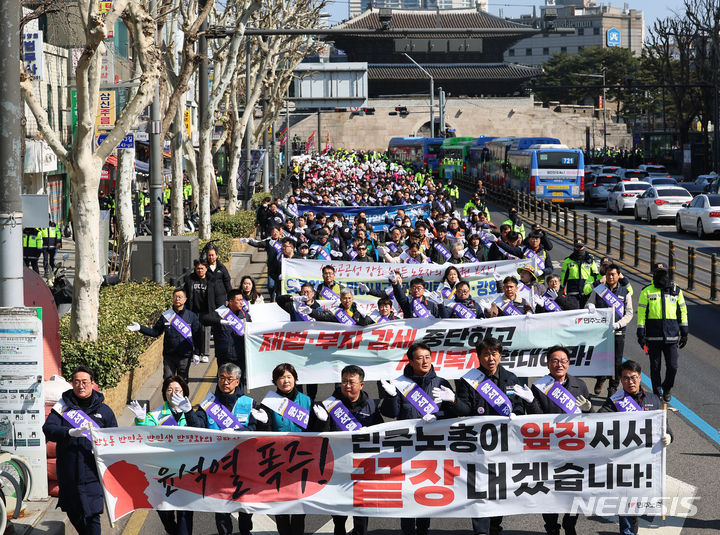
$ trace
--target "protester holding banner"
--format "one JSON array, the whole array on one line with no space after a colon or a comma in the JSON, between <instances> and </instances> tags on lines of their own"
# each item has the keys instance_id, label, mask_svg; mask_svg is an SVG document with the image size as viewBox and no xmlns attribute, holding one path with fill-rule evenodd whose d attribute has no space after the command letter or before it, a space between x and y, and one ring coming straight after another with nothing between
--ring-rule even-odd
<instances>
[{"instance_id":1,"label":"protester holding banner","mask_svg":"<svg viewBox=\"0 0 720 535\"><path fill-rule=\"evenodd\" d=\"M659 410L664 407L658 396L651 392L646 392L641 385L641 367L636 361L628 360L620 365L620 379L621 389L608 397L597 412L628 412ZM636 535L638 531L638 516L621 516L619 518L620 535ZM673 440L672 430L666 425L666 431L662 438L662 446L667 447Z\"/></svg>"},{"instance_id":2,"label":"protester holding banner","mask_svg":"<svg viewBox=\"0 0 720 535\"><path fill-rule=\"evenodd\" d=\"M527 403L527 413L532 414L578 414L582 412L590 412L591 408L587 386L582 379L571 376L567 373L570 363L570 355L565 347L557 345L548 349L547 356L549 374L535 381L526 398L522 392L517 392ZM547 535L559 535L561 526L558 522L559 515L555 513L544 513L543 517ZM569 514L564 515L562 522L562 527L566 535L575 535L578 516Z\"/></svg>"},{"instance_id":3,"label":"protester holding banner","mask_svg":"<svg viewBox=\"0 0 720 535\"><path fill-rule=\"evenodd\" d=\"M549 254L542 246L542 233L535 231L531 232L526 240L527 245L525 247L523 251L524 256L530 260L534 260L536 266L542 273L538 278L539 282L543 282L544 278L552 274L554 267Z\"/></svg>"},{"instance_id":4,"label":"protester holding banner","mask_svg":"<svg viewBox=\"0 0 720 535\"><path fill-rule=\"evenodd\" d=\"M518 294L518 281L516 277L512 276L507 276L502 280L503 293L493 301L487 315L489 317L496 317L500 315L507 316L518 316L524 314L533 314L533 309L529 302Z\"/></svg>"},{"instance_id":5,"label":"protester holding banner","mask_svg":"<svg viewBox=\"0 0 720 535\"><path fill-rule=\"evenodd\" d=\"M449 318L471 319L475 318L479 319L486 318L482 308L470 295L470 285L465 281L461 281L456 284L455 288L454 301L447 301L442 308L442 317Z\"/></svg>"},{"instance_id":6,"label":"protester holding banner","mask_svg":"<svg viewBox=\"0 0 720 535\"><path fill-rule=\"evenodd\" d=\"M436 374L433 367L431 351L428 345L422 342L415 342L408 349L406 354L409 362L405 367L402 375L393 381L381 380L381 386L388 396L382 402L381 411L384 416L404 420L421 418L427 422L452 416L455 399L455 395L449 382ZM427 535L430 524L430 518L401 518L401 528L403 535ZM437 404L431 396L431 392L438 390L442 393L442 399Z\"/></svg>"},{"instance_id":7,"label":"protester holding banner","mask_svg":"<svg viewBox=\"0 0 720 535\"><path fill-rule=\"evenodd\" d=\"M104 402L103 394L93 389L93 371L83 365L73 370L71 382L73 388L63 393L61 399L56 403L43 426L43 432L47 441L56 443L57 475L59 488L58 507L66 513L71 523L80 535L99 535L101 531L100 517L104 509L103 489L99 479L89 429L93 427L107 428L117 426L116 418L112 410Z\"/></svg>"},{"instance_id":8,"label":"protester holding banner","mask_svg":"<svg viewBox=\"0 0 720 535\"><path fill-rule=\"evenodd\" d=\"M319 419L328 421L328 431L355 431L370 426L383 423L377 400L372 399L364 390L364 380L365 374L363 369L354 365L349 365L342 369L340 387L328 398L322 402L322 406L315 411ZM354 516L352 535L367 535L368 529L368 518ZM345 524L348 516L333 515L334 535L346 535Z\"/></svg>"},{"instance_id":9,"label":"protester holding banner","mask_svg":"<svg viewBox=\"0 0 720 535\"><path fill-rule=\"evenodd\" d=\"M522 402L514 404L511 399L517 391L529 394L529 387L519 385L517 376L500 365L503 347L502 342L495 338L481 340L476 346L476 351L479 367L469 371L463 378L455 381L457 395L452 411L455 416L505 416L510 417L514 414L524 414L525 410ZM497 517L472 518L472 524L474 535L481 535L498 534L501 530L502 516ZM439 401L440 391L435 401Z\"/></svg>"},{"instance_id":10,"label":"protester holding banner","mask_svg":"<svg viewBox=\"0 0 720 535\"><path fill-rule=\"evenodd\" d=\"M165 333L163 341L163 354L164 378L179 374L187 382L191 358L199 363L201 350L200 343L201 337L201 325L197 315L185 307L187 297L184 289L179 288L173 291L173 307L163 313L152 328L141 326L135 321L126 327L129 331L137 332L152 337L158 337Z\"/></svg>"},{"instance_id":11,"label":"protester holding banner","mask_svg":"<svg viewBox=\"0 0 720 535\"><path fill-rule=\"evenodd\" d=\"M624 351L626 328L634 316L631 290L632 286L628 284L624 286L620 284L622 275L620 266L616 264L611 264L605 268L604 283L596 282L586 304L600 308L613 308L615 313L612 326L614 331L615 349L615 372L614 377L609 377L608 395L614 394L617 390L619 385L620 369ZM598 395L601 393L604 382L608 377L598 377L593 392Z\"/></svg>"},{"instance_id":12,"label":"protester holding banner","mask_svg":"<svg viewBox=\"0 0 720 535\"><path fill-rule=\"evenodd\" d=\"M524 256L521 245L522 239L518 233L510 229L509 225L501 225L500 229L501 235L499 239L494 234L486 234L488 240L493 242L488 252L488 260L492 261L521 258Z\"/></svg>"},{"instance_id":13,"label":"protester holding banner","mask_svg":"<svg viewBox=\"0 0 720 535\"><path fill-rule=\"evenodd\" d=\"M135 416L135 425L142 426L178 426L183 427L189 425L186 413L192 412L192 407L188 398L189 390L187 383L180 376L172 376L164 379L161 391L164 404L153 411L147 411L147 406L143 407L136 401L132 401L128 407ZM158 515L167 533L171 535L191 535L193 526L193 511L189 510L166 511L158 510Z\"/></svg>"},{"instance_id":14,"label":"protester holding banner","mask_svg":"<svg viewBox=\"0 0 720 535\"><path fill-rule=\"evenodd\" d=\"M217 383L215 393L208 393L195 413L187 412L191 426L218 430L229 433L255 430L257 422L265 425L268 421L268 414L255 402L249 396L245 395L241 380L242 372L238 366L229 361L218 367ZM219 535L229 535L233 533L232 515L228 513L215 513L216 526ZM252 526L252 515L238 511L238 522L241 535L251 535Z\"/></svg>"},{"instance_id":15,"label":"protester holding banner","mask_svg":"<svg viewBox=\"0 0 720 535\"><path fill-rule=\"evenodd\" d=\"M548 289L545 295L557 303L562 310L574 310L580 308L579 303L576 297L566 295L561 285L560 278L556 275L551 275L545 278L545 283Z\"/></svg>"},{"instance_id":16,"label":"protester holding banner","mask_svg":"<svg viewBox=\"0 0 720 535\"><path fill-rule=\"evenodd\" d=\"M272 378L277 390L269 392L261 403L270 416L269 426L272 431L282 432L322 431L325 423L318 419L310 397L298 391L297 385L298 377L297 372L291 364L284 363L276 366L272 374ZM276 515L275 519L279 535L303 535L305 525L305 514L297 515Z\"/></svg>"},{"instance_id":17,"label":"protester holding banner","mask_svg":"<svg viewBox=\"0 0 720 535\"><path fill-rule=\"evenodd\" d=\"M422 278L416 277L410 281L410 298L406 295L404 290L401 285L402 280L399 274L393 273L390 279L392 286L394 296L400 306L405 318L439 318L443 317L442 305L436 303L427 299L425 296L426 283Z\"/></svg>"},{"instance_id":18,"label":"protester holding banner","mask_svg":"<svg viewBox=\"0 0 720 535\"><path fill-rule=\"evenodd\" d=\"M354 297L352 291L344 287L340 292L340 300L339 307L333 310L326 310L322 308L318 308L310 310L310 307L304 306L298 308L298 311L311 317L317 321L335 322L347 325L357 325L361 326L373 324L373 320L361 313L354 302Z\"/></svg>"}]
</instances>

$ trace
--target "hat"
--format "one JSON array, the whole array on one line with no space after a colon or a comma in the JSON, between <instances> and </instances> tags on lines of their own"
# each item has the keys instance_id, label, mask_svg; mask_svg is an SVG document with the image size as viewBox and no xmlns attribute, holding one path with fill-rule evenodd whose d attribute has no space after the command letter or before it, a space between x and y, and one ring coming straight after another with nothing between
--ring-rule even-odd
<instances>
[{"instance_id":1,"label":"hat","mask_svg":"<svg viewBox=\"0 0 720 535\"><path fill-rule=\"evenodd\" d=\"M301 249L306 248L304 249L309 249L309 245L307 243L303 242L298 247L298 249Z\"/></svg>"},{"instance_id":2,"label":"hat","mask_svg":"<svg viewBox=\"0 0 720 535\"><path fill-rule=\"evenodd\" d=\"M615 262L613 260L611 257L607 256L604 256L601 261L601 265L609 265Z\"/></svg>"},{"instance_id":3,"label":"hat","mask_svg":"<svg viewBox=\"0 0 720 535\"><path fill-rule=\"evenodd\" d=\"M659 270L662 270L669 271L668 267L665 263L661 262L657 262L652 265L652 271L653 273Z\"/></svg>"},{"instance_id":4,"label":"hat","mask_svg":"<svg viewBox=\"0 0 720 535\"><path fill-rule=\"evenodd\" d=\"M578 238L574 240L574 247L579 248L585 247L585 244L583 240L584 239Z\"/></svg>"},{"instance_id":5,"label":"hat","mask_svg":"<svg viewBox=\"0 0 720 535\"><path fill-rule=\"evenodd\" d=\"M516 269L518 272L522 271L526 271L531 274L533 278L537 280L537 279L539 275L538 270L536 270L533 266L529 264L526 264Z\"/></svg>"}]
</instances>

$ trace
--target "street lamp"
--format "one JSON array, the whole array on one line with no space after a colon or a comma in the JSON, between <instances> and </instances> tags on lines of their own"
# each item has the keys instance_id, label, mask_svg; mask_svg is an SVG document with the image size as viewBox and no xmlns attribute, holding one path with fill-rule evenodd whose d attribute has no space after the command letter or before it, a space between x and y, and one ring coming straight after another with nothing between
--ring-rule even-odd
<instances>
[{"instance_id":1,"label":"street lamp","mask_svg":"<svg viewBox=\"0 0 720 535\"><path fill-rule=\"evenodd\" d=\"M603 67L601 74L595 74L573 73L574 75L579 76L601 78L602 80L602 88L603 104L602 108L603 114L603 141L604 149L607 150L607 131L606 108L606 71Z\"/></svg>"},{"instance_id":2,"label":"street lamp","mask_svg":"<svg viewBox=\"0 0 720 535\"><path fill-rule=\"evenodd\" d=\"M432 76L421 66L411 57L406 53L403 54L430 79L430 137L433 138L435 137L434 118L434 80Z\"/></svg>"}]
</instances>

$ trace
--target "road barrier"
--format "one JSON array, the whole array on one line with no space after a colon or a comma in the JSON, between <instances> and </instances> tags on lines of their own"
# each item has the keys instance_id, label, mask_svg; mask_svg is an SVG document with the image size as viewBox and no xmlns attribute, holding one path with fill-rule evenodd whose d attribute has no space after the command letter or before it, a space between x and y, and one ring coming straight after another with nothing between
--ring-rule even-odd
<instances>
[{"instance_id":1,"label":"road barrier","mask_svg":"<svg viewBox=\"0 0 720 535\"><path fill-rule=\"evenodd\" d=\"M650 267L657 262L666 262L678 284L685 283L687 290L699 297L718 300L718 262L717 255L698 252L695 247L660 238L653 234L644 234L638 229L633 229L632 250L626 245L626 227L611 218L592 217L592 248L589 239L589 229L590 217L583 213L581 219L575 210L558 204L545 202L525 193L499 186L489 185L487 189L489 198L501 206L517 208L520 216L527 221L538 224L562 237L577 239L580 233L587 247L599 255L616 255L616 261L625 266L631 266L649 275Z\"/></svg>"}]
</instances>

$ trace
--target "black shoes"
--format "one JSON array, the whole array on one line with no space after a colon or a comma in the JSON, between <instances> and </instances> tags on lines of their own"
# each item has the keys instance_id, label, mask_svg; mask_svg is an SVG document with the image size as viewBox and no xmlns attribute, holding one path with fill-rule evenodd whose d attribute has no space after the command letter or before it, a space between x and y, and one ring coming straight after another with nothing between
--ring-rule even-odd
<instances>
[{"instance_id":1,"label":"black shoes","mask_svg":"<svg viewBox=\"0 0 720 535\"><path fill-rule=\"evenodd\" d=\"M672 396L669 391L668 393L667 391L663 393L662 398L664 402L668 403L671 401L672 397Z\"/></svg>"}]
</instances>

